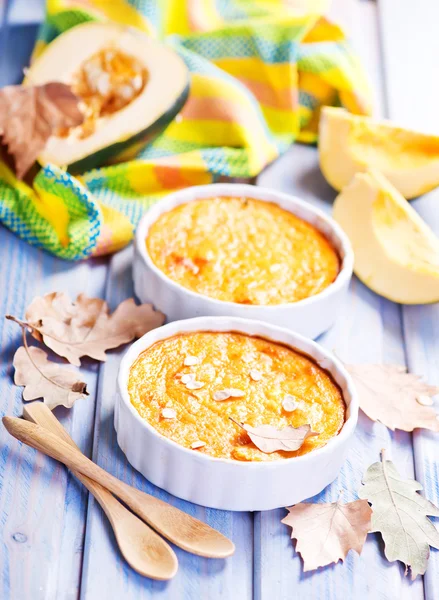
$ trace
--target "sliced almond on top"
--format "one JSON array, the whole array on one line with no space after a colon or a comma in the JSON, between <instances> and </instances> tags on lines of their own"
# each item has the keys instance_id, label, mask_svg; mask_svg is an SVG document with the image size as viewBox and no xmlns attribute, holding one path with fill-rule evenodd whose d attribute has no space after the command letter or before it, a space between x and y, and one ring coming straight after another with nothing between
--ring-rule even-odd
<instances>
[{"instance_id":1,"label":"sliced almond on top","mask_svg":"<svg viewBox=\"0 0 439 600\"><path fill-rule=\"evenodd\" d=\"M282 267L282 265L280 264L272 264L269 269L271 273L274 273L279 271Z\"/></svg>"},{"instance_id":2,"label":"sliced almond on top","mask_svg":"<svg viewBox=\"0 0 439 600\"><path fill-rule=\"evenodd\" d=\"M200 361L198 357L194 356L186 356L184 360L184 366L193 366L199 364Z\"/></svg>"},{"instance_id":3,"label":"sliced almond on top","mask_svg":"<svg viewBox=\"0 0 439 600\"><path fill-rule=\"evenodd\" d=\"M161 412L162 417L166 419L175 419L177 415L175 410L171 408L166 408L163 408Z\"/></svg>"},{"instance_id":4,"label":"sliced almond on top","mask_svg":"<svg viewBox=\"0 0 439 600\"><path fill-rule=\"evenodd\" d=\"M236 398L244 396L246 394L243 391L235 388L227 388L225 389L216 391L213 395L213 399L216 401L222 401L226 400L230 398Z\"/></svg>"},{"instance_id":5,"label":"sliced almond on top","mask_svg":"<svg viewBox=\"0 0 439 600\"><path fill-rule=\"evenodd\" d=\"M219 390L213 393L213 399L218 402L226 400L230 398L230 395L229 390Z\"/></svg>"},{"instance_id":6,"label":"sliced almond on top","mask_svg":"<svg viewBox=\"0 0 439 600\"><path fill-rule=\"evenodd\" d=\"M289 394L287 394L284 398L282 402L282 408L287 412L293 412L297 407L297 403L296 399L293 395Z\"/></svg>"},{"instance_id":7,"label":"sliced almond on top","mask_svg":"<svg viewBox=\"0 0 439 600\"><path fill-rule=\"evenodd\" d=\"M206 444L205 442L198 440L191 444L191 449L197 449L205 446Z\"/></svg>"},{"instance_id":8,"label":"sliced almond on top","mask_svg":"<svg viewBox=\"0 0 439 600\"><path fill-rule=\"evenodd\" d=\"M256 369L252 369L249 374L251 379L254 381L260 381L262 378L262 373Z\"/></svg>"},{"instance_id":9,"label":"sliced almond on top","mask_svg":"<svg viewBox=\"0 0 439 600\"><path fill-rule=\"evenodd\" d=\"M202 388L205 384L202 382L196 381L193 379L192 379L186 383L186 388L190 390L196 390Z\"/></svg>"},{"instance_id":10,"label":"sliced almond on top","mask_svg":"<svg viewBox=\"0 0 439 600\"><path fill-rule=\"evenodd\" d=\"M245 392L241 390L234 388L230 388L226 391L228 391L230 395L230 397L236 398L245 396Z\"/></svg>"}]
</instances>

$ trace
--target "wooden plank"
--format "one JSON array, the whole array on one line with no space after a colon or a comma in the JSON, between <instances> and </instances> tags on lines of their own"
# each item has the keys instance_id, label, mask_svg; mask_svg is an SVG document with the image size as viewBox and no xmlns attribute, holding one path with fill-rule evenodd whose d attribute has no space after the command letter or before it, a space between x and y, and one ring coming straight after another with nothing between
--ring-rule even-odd
<instances>
[{"instance_id":1,"label":"wooden plank","mask_svg":"<svg viewBox=\"0 0 439 600\"><path fill-rule=\"evenodd\" d=\"M0 86L15 84L19 84L23 78L23 68L29 64L29 59L37 33L38 25L22 25L24 26L6 27L0 33Z\"/></svg>"},{"instance_id":2,"label":"wooden plank","mask_svg":"<svg viewBox=\"0 0 439 600\"><path fill-rule=\"evenodd\" d=\"M377 536L370 535L360 558L351 551L344 565L339 564L303 575L301 561L292 548L288 537L290 529L279 523L285 513L284 509L261 514L256 517L255 540L259 538L260 552L255 554L255 598L260 599L271 597L286 599L293 594L298 600L319 597L336 600L343 598L424 598L421 578L412 584L402 576L403 571L400 564L389 564L383 555L381 542ZM320 341L328 348L334 350L346 362L405 362L400 310L398 306L380 298L354 278L348 299L336 324ZM402 473L412 478L414 471L411 436L403 431L393 434L380 424L374 424L361 414L353 446L338 479L312 501L335 501L340 490L344 490L343 497L346 501L354 499L366 468L379 458L380 448L386 448ZM329 212L335 193L325 181L319 169L316 149L296 145L261 176L257 183L292 193ZM385 113L385 96L381 80L380 47L376 17L376 8L373 3L354 0L338 0L334 4L330 15L343 24L349 34L369 73L374 86L376 112L379 116ZM379 577L370 576L379 573Z\"/></svg>"},{"instance_id":3,"label":"wooden plank","mask_svg":"<svg viewBox=\"0 0 439 600\"><path fill-rule=\"evenodd\" d=\"M175 505L215 527L234 540L237 548L235 555L226 561L202 559L177 549L180 570L170 583L156 582L137 575L120 557L108 524L100 508L93 501L89 503L81 594L83 600L95 598L123 598L129 600L154 597L171 600L184 598L188 600L230 598L249 600L252 596L252 553L253 519L250 513L233 513L203 508L178 499L155 487L130 466L117 444L113 421L114 399L117 372L122 352L110 352L108 361L100 369L96 419L94 437L93 459L104 468L124 481ZM128 248L112 258L106 299L113 308L122 300L133 295L131 270L132 249Z\"/></svg>"},{"instance_id":4,"label":"wooden plank","mask_svg":"<svg viewBox=\"0 0 439 600\"><path fill-rule=\"evenodd\" d=\"M0 434L2 453L1 478L2 482L1 507L2 537L0 598L77 598L82 562L82 550L85 527L87 496L78 482L66 474L64 469L52 461L14 442L2 428ZM10 312L21 316L32 297L56 289L69 292L73 297L82 290L91 295L103 296L106 274L106 266L103 260L79 264L62 261L29 246L1 227L0 232L0 282L2 291L2 314ZM35 27L3 27L1 39L3 46L0 80L4 84L15 83L21 79L22 67L27 64L36 31ZM83 450L90 454L94 415L94 403L97 374L97 366L86 362L83 372L89 388L90 398L78 404L73 410L59 409L56 412ZM1 321L0 336L4 369L1 380L2 414L21 414L21 390L12 385L12 356L20 342L19 334L12 323Z\"/></svg>"},{"instance_id":5,"label":"wooden plank","mask_svg":"<svg viewBox=\"0 0 439 600\"><path fill-rule=\"evenodd\" d=\"M361 59L363 65L370 80L373 97L374 114L381 116L385 113L386 103L385 91L382 82L383 73L381 61L381 46L377 22L376 3L370 0L332 0L329 12L329 17L342 26L352 46Z\"/></svg>"},{"instance_id":6,"label":"wooden plank","mask_svg":"<svg viewBox=\"0 0 439 600\"><path fill-rule=\"evenodd\" d=\"M44 19L45 9L45 0L13 0L9 13L8 18L9 23L15 25L24 25L35 24L39 25Z\"/></svg>"},{"instance_id":7,"label":"wooden plank","mask_svg":"<svg viewBox=\"0 0 439 600\"><path fill-rule=\"evenodd\" d=\"M439 113L437 109L439 94L439 80L437 76L437 58L439 54L439 38L437 29L439 21L439 3L434 0L417 0L415 4L409 0L378 0L383 56L388 102L388 116L404 125L421 129L431 133L439 134Z\"/></svg>"},{"instance_id":8,"label":"wooden plank","mask_svg":"<svg viewBox=\"0 0 439 600\"><path fill-rule=\"evenodd\" d=\"M287 512L283 509L258 514L255 518L255 599L275 598L286 599L294 592L294 599L305 600L315 597L324 597L328 600L338 600L342 598L360 598L407 599L424 598L421 578L413 584L402 577L403 569L399 564L389 564L384 557L378 537L370 534L361 557L350 553L345 564L340 564L303 575L301 559L293 550L289 537L290 529L279 522ZM404 356L399 307L380 298L354 278L348 299L335 326L319 340L327 348L335 351L345 362L395 362L404 364ZM393 434L380 424L374 424L361 415L353 445L346 462L337 480L312 501L336 501L341 489L346 502L355 498L363 475L369 465L378 460L381 448L385 447L400 470L409 477L413 476L413 458L410 434L400 432ZM278 189L296 195L329 212L335 194L328 186L319 172L316 149L295 145L288 153L269 168L259 180L260 185ZM371 573L379 573L379 577L371 577Z\"/></svg>"},{"instance_id":9,"label":"wooden plank","mask_svg":"<svg viewBox=\"0 0 439 600\"><path fill-rule=\"evenodd\" d=\"M87 497L81 487L61 466L15 441L0 427L0 478L1 484L0 505L2 540L0 551L0 597L5 599L76 598L80 577ZM102 295L105 282L106 268L102 261L77 265L65 262L29 246L0 225L0 315L11 313L21 317L33 296L57 289L76 295L80 291L85 291L91 295ZM37 27L9 28L4 21L0 38L0 83L4 85L20 81L23 66L27 64ZM20 342L20 335L16 326L2 318L0 322L0 396L1 414L22 414L21 389L13 385L12 357ZM83 372L89 386L90 398L78 403L73 410L58 409L57 414L85 452L90 453L94 411L94 395L97 377L96 367L85 364ZM8 2L8 9L13 8L13 2ZM2 4L6 18L6 3Z\"/></svg>"},{"instance_id":10,"label":"wooden plank","mask_svg":"<svg viewBox=\"0 0 439 600\"><path fill-rule=\"evenodd\" d=\"M79 584L87 498L83 488L57 463L12 439L2 426L0 430L0 477L1 481L0 510L2 528L0 598L23 599L76 598ZM60 260L26 244L1 226L0 233L0 287L3 291L0 300L0 315L11 313L21 317L33 296L60 289L74 296L81 291L93 296L103 296L106 268L103 261L90 262L77 265ZM3 319L0 322L0 345L1 351L0 392L1 414L18 415L22 412L21 389L13 385L12 356L20 344L20 335L16 325ZM90 397L77 403L72 410L57 409L56 413L85 453L90 455L97 373L96 366L86 362L82 371L89 388Z\"/></svg>"},{"instance_id":11,"label":"wooden plank","mask_svg":"<svg viewBox=\"0 0 439 600\"><path fill-rule=\"evenodd\" d=\"M421 0L414 5L408 0L380 0L379 5L387 88L389 99L389 117L404 124L437 134L439 130L439 82L436 76L439 51L439 39L436 26L439 22L439 3ZM432 384L439 384L439 355L437 341L439 337L439 304L423 306L403 306L403 328L406 346L407 361L410 371L422 375ZM425 494L434 504L439 505L438 436L418 429L414 434L416 478L423 485ZM439 198L439 188L411 204L439 236L439 218L437 209ZM436 600L439 596L439 552L433 551L430 558L428 569L424 578L426 600Z\"/></svg>"},{"instance_id":12,"label":"wooden plank","mask_svg":"<svg viewBox=\"0 0 439 600\"><path fill-rule=\"evenodd\" d=\"M6 75L6 61L7 39L7 25L6 21L7 13L7 4L4 0L0 0L0 86L5 86L8 82Z\"/></svg>"}]
</instances>

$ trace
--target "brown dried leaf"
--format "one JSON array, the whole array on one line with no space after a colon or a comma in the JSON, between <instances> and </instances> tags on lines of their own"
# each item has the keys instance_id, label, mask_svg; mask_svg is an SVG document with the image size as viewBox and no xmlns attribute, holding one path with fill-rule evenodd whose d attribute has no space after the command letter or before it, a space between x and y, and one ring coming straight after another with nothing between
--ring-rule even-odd
<instances>
[{"instance_id":1,"label":"brown dried leaf","mask_svg":"<svg viewBox=\"0 0 439 600\"><path fill-rule=\"evenodd\" d=\"M70 89L67 85L57 82L52 82L39 86L8 86L0 89L0 138L10 154L14 157L16 174L19 180L25 175L45 146L49 138L61 128L68 128L80 125L85 117L79 109L79 99Z\"/></svg>"},{"instance_id":2,"label":"brown dried leaf","mask_svg":"<svg viewBox=\"0 0 439 600\"><path fill-rule=\"evenodd\" d=\"M23 399L27 401L42 398L51 410L59 405L70 408L77 399L88 395L86 384L79 379L78 373L74 370L49 361L45 352L38 348L21 346L14 355L13 364L15 371L14 381L16 385L24 386Z\"/></svg>"},{"instance_id":3,"label":"brown dried leaf","mask_svg":"<svg viewBox=\"0 0 439 600\"><path fill-rule=\"evenodd\" d=\"M428 399L439 392L439 387L432 386L423 382L419 376L407 372L405 367L397 365L385 365L362 364L358 365L346 365L358 390L360 406L363 411L371 420L380 422L391 430L398 429L406 431L412 431L416 428L423 428L439 432L439 422L435 409L431 406L422 405L423 399Z\"/></svg>"},{"instance_id":4,"label":"brown dried leaf","mask_svg":"<svg viewBox=\"0 0 439 600\"><path fill-rule=\"evenodd\" d=\"M80 357L87 356L103 361L107 358L105 351L130 341L163 324L165 316L155 310L148 304L137 306L133 299L124 300L110 316L107 302L97 298L89 298L81 293L73 304L66 294L56 292L34 299L26 311L27 323L11 317L23 327L29 327L34 337L43 342L57 354L64 357L72 364L80 366Z\"/></svg>"},{"instance_id":5,"label":"brown dried leaf","mask_svg":"<svg viewBox=\"0 0 439 600\"><path fill-rule=\"evenodd\" d=\"M281 522L292 527L291 538L297 540L296 551L301 554L304 564L304 571L310 571L345 559L348 551L353 549L360 555L366 538L371 528L371 519L372 511L367 500L358 500L344 504L339 501L332 503L301 503L286 509L290 512Z\"/></svg>"},{"instance_id":6,"label":"brown dried leaf","mask_svg":"<svg viewBox=\"0 0 439 600\"><path fill-rule=\"evenodd\" d=\"M279 429L271 425L261 425L256 427L252 427L246 424L240 423L231 418L234 423L246 431L254 445L263 452L268 454L279 450L286 451L294 451L299 449L303 444L306 438L313 436L320 435L311 431L311 426L307 424L296 428L289 426Z\"/></svg>"}]
</instances>

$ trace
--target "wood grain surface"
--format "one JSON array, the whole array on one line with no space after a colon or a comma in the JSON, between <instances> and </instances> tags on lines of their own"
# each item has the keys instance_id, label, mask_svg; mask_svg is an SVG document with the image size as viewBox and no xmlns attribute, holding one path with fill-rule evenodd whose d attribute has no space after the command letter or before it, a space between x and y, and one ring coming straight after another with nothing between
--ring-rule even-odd
<instances>
[{"instance_id":1,"label":"wood grain surface","mask_svg":"<svg viewBox=\"0 0 439 600\"><path fill-rule=\"evenodd\" d=\"M167 583L143 579L120 558L111 529L100 507L62 466L30 448L20 445L0 427L0 600L89 600L112 599L137 600L153 598L169 600L313 600L377 600L439 599L439 553L433 550L427 574L413 583L403 576L403 566L386 562L380 537L370 534L361 557L349 552L346 562L305 574L289 537L289 528L280 523L284 510L255 513L232 513L199 507L175 498L149 483L131 467L117 445L113 422L115 379L121 355L120 351L111 351L107 362L98 367L85 359L83 370L91 396L78 402L71 411L58 407L56 414L82 451L105 469L122 480L167 501L215 527L236 542L236 554L228 560L201 559L176 548L180 568L175 578ZM439 134L439 81L437 75L439 4L436 0L334 0L331 12L346 28L372 79L377 114ZM439 384L439 305L402 307L380 298L355 279L337 324L319 340L347 362L399 362L434 384ZM109 259L93 260L77 264L65 262L28 246L0 225L0 315L11 313L20 317L33 296L58 289L75 296L80 292L107 299L111 308L133 294L131 278L131 247ZM429 499L439 505L438 437L431 433L393 433L361 416L353 447L338 479L314 500L334 501L342 489L344 501L354 500L362 477L369 464L379 459L379 450L384 447L402 474L419 479ZM316 148L296 145L259 176L257 184L295 194L330 213L335 194L319 172ZM0 85L17 82L28 58L42 11L42 0L0 2ZM0 321L0 414L19 415L22 410L21 390L12 385L12 359L21 334L13 323ZM439 189L412 204L439 234Z\"/></svg>"}]
</instances>

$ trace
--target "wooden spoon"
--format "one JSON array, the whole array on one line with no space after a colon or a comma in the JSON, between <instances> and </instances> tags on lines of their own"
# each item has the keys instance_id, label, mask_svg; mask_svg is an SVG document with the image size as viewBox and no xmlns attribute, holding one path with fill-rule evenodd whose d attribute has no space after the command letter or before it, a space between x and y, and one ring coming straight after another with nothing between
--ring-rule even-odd
<instances>
[{"instance_id":1,"label":"wooden spoon","mask_svg":"<svg viewBox=\"0 0 439 600\"><path fill-rule=\"evenodd\" d=\"M165 580L171 579L178 570L178 561L174 552L167 542L161 538L158 534L121 504L110 492L98 483L76 471L72 469L73 473L98 501L111 523L120 551L130 566L140 574L154 579ZM74 441L70 437L67 432L48 407L43 402L34 402L23 409L24 418L39 425L52 433L80 452Z\"/></svg>"},{"instance_id":2,"label":"wooden spoon","mask_svg":"<svg viewBox=\"0 0 439 600\"><path fill-rule=\"evenodd\" d=\"M82 453L40 426L14 417L3 417L2 421L8 432L17 439L33 447L62 462L71 469L87 476L105 487L118 497L134 512L163 536L188 552L206 557L217 558L224 558L233 554L235 549L233 542L217 531L204 523L171 505L159 499L138 490L124 483L105 471L86 457Z\"/></svg>"}]
</instances>

